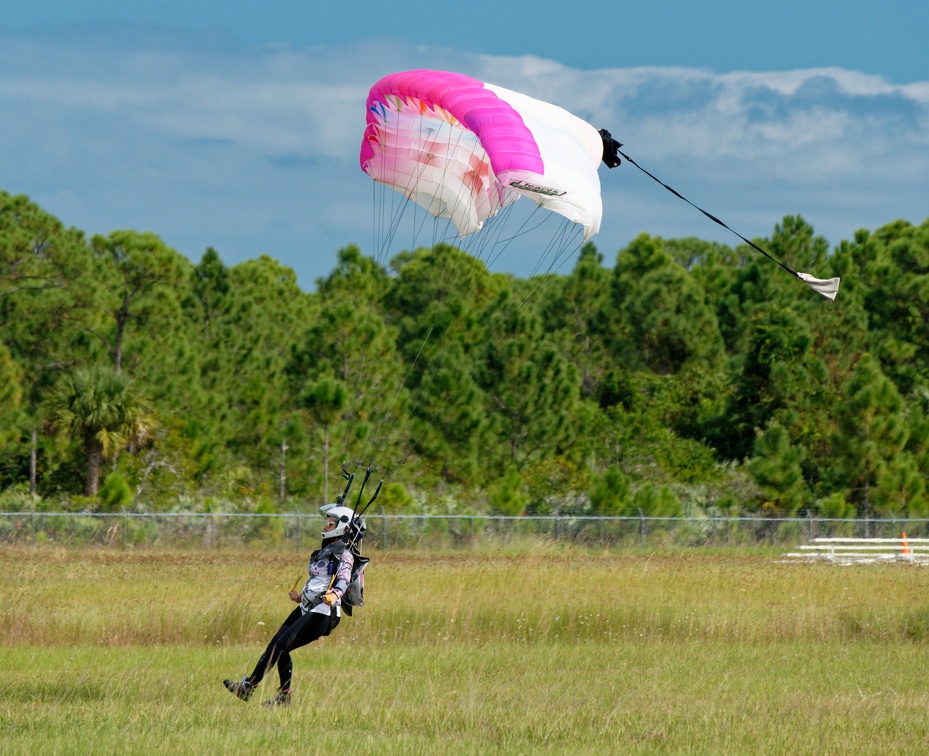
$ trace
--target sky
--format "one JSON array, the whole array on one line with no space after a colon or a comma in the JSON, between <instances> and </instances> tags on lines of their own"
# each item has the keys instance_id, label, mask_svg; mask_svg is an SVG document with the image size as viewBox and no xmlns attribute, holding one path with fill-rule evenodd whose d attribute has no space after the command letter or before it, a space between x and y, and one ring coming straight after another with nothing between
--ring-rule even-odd
<instances>
[{"instance_id":1,"label":"sky","mask_svg":"<svg viewBox=\"0 0 929 756\"><path fill-rule=\"evenodd\" d=\"M749 238L769 236L786 215L800 215L833 244L901 218L917 224L929 217L929 2L850 0L830 11L813 2L584 2L471 0L467 3L322 3L317 0L214 1L12 0L0 18L0 190L25 195L65 223L92 235L125 228L152 232L195 262L212 246L229 266L267 254L294 270L304 290L333 269L338 249L352 243L372 254L372 182L357 165L369 86L388 73L415 68L454 70L558 104L614 135L638 163ZM600 172L605 213L600 233L593 240L608 264L641 231L666 238L691 236L735 245L737 239L627 165ZM519 251L494 263L497 268L525 276L532 266Z\"/></svg>"}]
</instances>

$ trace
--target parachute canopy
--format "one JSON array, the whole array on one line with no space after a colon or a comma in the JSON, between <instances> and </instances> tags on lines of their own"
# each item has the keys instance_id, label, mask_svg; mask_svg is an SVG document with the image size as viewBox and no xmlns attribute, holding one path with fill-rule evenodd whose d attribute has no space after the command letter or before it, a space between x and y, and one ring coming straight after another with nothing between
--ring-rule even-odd
<instances>
[{"instance_id":1,"label":"parachute canopy","mask_svg":"<svg viewBox=\"0 0 929 756\"><path fill-rule=\"evenodd\" d=\"M367 101L367 123L360 154L361 168L375 180L392 188L437 217L451 220L461 238L481 229L484 222L521 195L583 227L585 241L599 231L602 213L598 167L605 149L598 129L559 107L461 74L428 70L417 70L388 75L372 86Z\"/></svg>"}]
</instances>

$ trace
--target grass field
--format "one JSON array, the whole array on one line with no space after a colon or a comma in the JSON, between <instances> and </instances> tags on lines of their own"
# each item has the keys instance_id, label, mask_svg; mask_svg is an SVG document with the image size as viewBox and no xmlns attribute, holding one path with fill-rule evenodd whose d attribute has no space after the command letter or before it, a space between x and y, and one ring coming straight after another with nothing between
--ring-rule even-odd
<instances>
[{"instance_id":1,"label":"grass field","mask_svg":"<svg viewBox=\"0 0 929 756\"><path fill-rule=\"evenodd\" d=\"M305 567L298 554L14 550L0 551L0 567L7 577L0 592L0 735L3 753L311 753L336 750L352 753L926 753L929 746L929 571L908 564L844 566L781 564L774 553L591 553L546 546L505 554L374 553L364 606L329 638L295 652L295 694L289 709L271 710L230 697L220 680L247 672L290 607L286 593ZM277 674L271 671L257 700L272 696Z\"/></svg>"}]
</instances>

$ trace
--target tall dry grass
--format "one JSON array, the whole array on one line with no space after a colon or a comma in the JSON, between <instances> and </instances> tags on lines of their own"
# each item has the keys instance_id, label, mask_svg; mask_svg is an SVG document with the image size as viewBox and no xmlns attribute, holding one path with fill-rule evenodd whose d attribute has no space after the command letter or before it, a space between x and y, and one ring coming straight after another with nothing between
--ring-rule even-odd
<instances>
[{"instance_id":1,"label":"tall dry grass","mask_svg":"<svg viewBox=\"0 0 929 756\"><path fill-rule=\"evenodd\" d=\"M551 550L510 555L376 553L367 577L366 605L344 621L335 638L348 643L481 644L508 641L531 644L559 641L712 640L756 642L851 640L923 640L929 637L929 570L906 564L844 566L786 563L769 554L644 553L619 555ZM286 594L305 568L299 555L260 553L141 553L116 551L8 550L0 553L0 569L6 577L0 588L0 645L211 645L262 641L293 608Z\"/></svg>"}]
</instances>

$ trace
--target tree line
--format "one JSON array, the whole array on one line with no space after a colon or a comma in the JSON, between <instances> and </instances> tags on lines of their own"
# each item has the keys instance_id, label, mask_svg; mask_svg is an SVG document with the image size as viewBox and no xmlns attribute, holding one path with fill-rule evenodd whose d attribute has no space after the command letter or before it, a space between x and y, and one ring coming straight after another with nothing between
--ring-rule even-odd
<instances>
[{"instance_id":1,"label":"tree line","mask_svg":"<svg viewBox=\"0 0 929 756\"><path fill-rule=\"evenodd\" d=\"M0 504L3 508L287 511L332 500L344 465L386 481L379 505L393 512L595 513L664 515L732 512L789 515L807 511L827 516L926 515L929 500L929 220L918 226L899 220L831 247L803 218L788 215L761 244L789 267L843 280L835 303L816 295L750 249L690 238L669 240L643 233L608 261L593 243L583 246L571 272L525 278L489 272L481 261L448 244L400 252L384 265L350 245L338 251L334 268L310 293L299 288L294 272L267 255L228 267L212 248L195 263L167 246L155 233L122 230L88 238L23 197L0 192Z\"/></svg>"}]
</instances>

